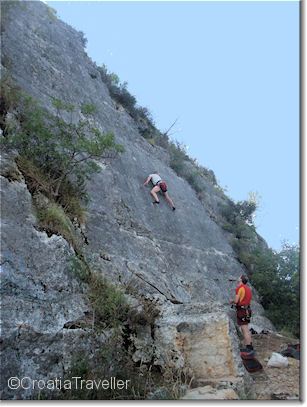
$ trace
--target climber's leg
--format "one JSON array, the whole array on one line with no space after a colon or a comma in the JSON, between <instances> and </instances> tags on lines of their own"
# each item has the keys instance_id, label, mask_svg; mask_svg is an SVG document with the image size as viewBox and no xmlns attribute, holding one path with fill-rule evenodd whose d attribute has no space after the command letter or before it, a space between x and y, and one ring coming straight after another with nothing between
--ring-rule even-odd
<instances>
[{"instance_id":1,"label":"climber's leg","mask_svg":"<svg viewBox=\"0 0 307 407\"><path fill-rule=\"evenodd\" d=\"M173 209L175 208L174 204L172 200L168 194L168 192L165 192L164 195L166 199L169 204Z\"/></svg>"},{"instance_id":2,"label":"climber's leg","mask_svg":"<svg viewBox=\"0 0 307 407\"><path fill-rule=\"evenodd\" d=\"M251 345L252 341L251 335L248 324L243 324L245 325L241 325L241 328L244 339L244 342L246 346L249 345Z\"/></svg>"},{"instance_id":3,"label":"climber's leg","mask_svg":"<svg viewBox=\"0 0 307 407\"><path fill-rule=\"evenodd\" d=\"M153 187L150 193L153 197L155 201L155 202L159 202L159 198L158 198L157 194L160 190L160 187L157 185Z\"/></svg>"}]
</instances>

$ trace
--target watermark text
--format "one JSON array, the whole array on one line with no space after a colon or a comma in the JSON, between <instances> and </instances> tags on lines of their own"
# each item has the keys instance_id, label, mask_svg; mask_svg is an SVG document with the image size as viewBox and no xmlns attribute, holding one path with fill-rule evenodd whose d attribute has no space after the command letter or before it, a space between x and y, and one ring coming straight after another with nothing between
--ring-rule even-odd
<instances>
[{"instance_id":1,"label":"watermark text","mask_svg":"<svg viewBox=\"0 0 307 407\"><path fill-rule=\"evenodd\" d=\"M8 388L12 390L21 390L19 389L28 390L97 390L127 390L129 386L131 381L127 380L118 379L114 377L98 379L84 379L78 376L72 377L69 379L56 378L52 379L42 379L36 380L27 376L22 378L16 377L10 377L8 380Z\"/></svg>"}]
</instances>

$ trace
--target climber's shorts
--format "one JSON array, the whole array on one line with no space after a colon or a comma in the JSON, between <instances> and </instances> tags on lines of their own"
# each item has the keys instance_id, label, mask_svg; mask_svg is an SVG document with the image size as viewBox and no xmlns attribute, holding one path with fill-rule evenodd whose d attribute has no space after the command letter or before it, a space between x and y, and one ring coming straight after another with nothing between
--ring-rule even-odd
<instances>
[{"instance_id":1,"label":"climber's shorts","mask_svg":"<svg viewBox=\"0 0 307 407\"><path fill-rule=\"evenodd\" d=\"M246 325L250 323L250 319L252 314L251 308L249 306L247 307L243 307L237 306L237 323L239 326Z\"/></svg>"}]
</instances>

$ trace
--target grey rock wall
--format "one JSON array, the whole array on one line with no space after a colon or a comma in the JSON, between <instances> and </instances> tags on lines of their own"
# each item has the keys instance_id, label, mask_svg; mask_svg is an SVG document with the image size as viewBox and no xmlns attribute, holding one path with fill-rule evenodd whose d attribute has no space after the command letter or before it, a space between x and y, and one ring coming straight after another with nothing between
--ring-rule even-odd
<instances>
[{"instance_id":1,"label":"grey rock wall","mask_svg":"<svg viewBox=\"0 0 307 407\"><path fill-rule=\"evenodd\" d=\"M2 62L19 86L40 101L43 106L52 111L51 98L55 97L79 106L84 103L93 103L96 107L95 123L101 130L114 132L117 141L125 147L125 153L111 163L100 162L101 172L94 175L88 184L90 199L85 227L88 244L85 249L85 255L92 269L102 273L116 284L133 287L146 298L159 300L163 309L162 324L166 324L175 307L181 307L174 326L187 321L189 314L185 310L194 306L193 324L207 319L205 308L213 303L223 310L223 320L230 331L225 340L235 355L237 347L233 324L227 322L227 315L232 317L226 305L234 291L235 279L244 272L222 230L212 219L212 215L198 199L193 189L168 166L168 157L161 148L150 145L139 133L136 123L124 109L117 109L100 77L97 68L84 51L80 34L63 22L55 18L41 2L12 2L3 10L2 33ZM46 375L61 371L69 346L61 347L66 351L55 352L54 347L59 343L76 343L75 338L84 333L78 331L68 334L63 325L85 315L89 306L84 289L69 272L69 259L74 251L63 238L58 236L49 237L36 229L36 220L31 198L21 175L19 180L10 181L4 170L2 180L2 268L4 369L5 373L2 385L7 398L5 379L10 375L37 373ZM169 185L169 192L176 205L176 211L172 212L162 197L159 207L152 205L148 187L141 186L147 175L157 169ZM272 329L270 322L263 317L262 307L255 301L254 308L260 325ZM211 208L222 199L208 184ZM232 372L240 371L240 363L235 356L231 363L237 366ZM49 354L61 356L53 361L45 357L47 347ZM11 158L5 157L3 168L13 164ZM145 343L142 338L135 338L136 343ZM82 343L85 348L90 336ZM139 353L146 357L139 345ZM164 340L172 340L165 334ZM108 262L102 254L107 253ZM147 353L152 352L152 343ZM197 307L200 302L204 308Z\"/></svg>"},{"instance_id":2,"label":"grey rock wall","mask_svg":"<svg viewBox=\"0 0 307 407\"><path fill-rule=\"evenodd\" d=\"M103 343L103 337L95 337L89 332L79 329L69 330L66 326L68 322L84 318L89 310L85 287L82 287L72 272L70 260L74 251L62 237L54 235L49 238L46 233L37 230L37 223L31 196L21 174L10 156L1 154L1 309L1 398L21 398L34 397L31 389L8 390L7 380L11 377L29 377L33 379L45 379L53 377L61 377L69 365L73 353L83 352L92 347L92 342ZM14 179L9 178L14 174Z\"/></svg>"}]
</instances>

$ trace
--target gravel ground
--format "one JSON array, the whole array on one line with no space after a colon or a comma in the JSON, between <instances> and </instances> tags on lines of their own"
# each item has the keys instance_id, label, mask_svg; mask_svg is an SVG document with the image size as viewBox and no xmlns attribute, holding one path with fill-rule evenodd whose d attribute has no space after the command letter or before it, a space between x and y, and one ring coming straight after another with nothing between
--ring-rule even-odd
<instances>
[{"instance_id":1,"label":"gravel ground","mask_svg":"<svg viewBox=\"0 0 307 407\"><path fill-rule=\"evenodd\" d=\"M263 371L255 373L251 375L254 381L253 390L258 400L284 399L292 399L299 400L300 394L300 361L293 358L288 358L289 364L287 367L277 368L268 367L267 364L273 352L279 352L287 348L287 344L297 344L299 341L292 338L270 333L271 334L263 334L253 335L253 343L256 354L256 358L263 364Z\"/></svg>"}]
</instances>

